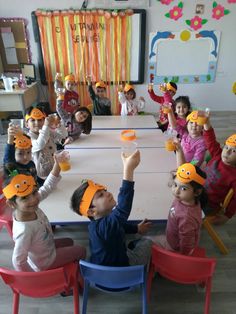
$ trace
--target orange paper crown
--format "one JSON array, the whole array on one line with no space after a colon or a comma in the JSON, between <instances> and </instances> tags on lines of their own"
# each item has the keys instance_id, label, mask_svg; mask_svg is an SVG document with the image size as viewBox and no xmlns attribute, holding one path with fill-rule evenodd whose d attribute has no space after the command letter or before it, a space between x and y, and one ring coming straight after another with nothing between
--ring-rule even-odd
<instances>
[{"instance_id":1,"label":"orange paper crown","mask_svg":"<svg viewBox=\"0 0 236 314\"><path fill-rule=\"evenodd\" d=\"M18 175L14 176L10 183L3 189L3 192L5 196L7 199L11 199L13 196L17 196L22 197L26 196L32 193L36 184L36 183L33 177L29 175L20 174L16 174Z\"/></svg>"},{"instance_id":2,"label":"orange paper crown","mask_svg":"<svg viewBox=\"0 0 236 314\"><path fill-rule=\"evenodd\" d=\"M176 92L176 88L174 88L169 82L168 84L167 82L166 87L169 92L170 90L174 92Z\"/></svg>"},{"instance_id":3,"label":"orange paper crown","mask_svg":"<svg viewBox=\"0 0 236 314\"><path fill-rule=\"evenodd\" d=\"M46 117L46 116L40 109L36 108L34 108L31 112L30 114L26 114L25 116L25 120L27 121L31 118L35 120L40 120Z\"/></svg>"},{"instance_id":4,"label":"orange paper crown","mask_svg":"<svg viewBox=\"0 0 236 314\"><path fill-rule=\"evenodd\" d=\"M106 84L102 81L98 81L95 85L96 88L100 87L101 88L106 88Z\"/></svg>"},{"instance_id":5,"label":"orange paper crown","mask_svg":"<svg viewBox=\"0 0 236 314\"><path fill-rule=\"evenodd\" d=\"M186 120L189 121L197 123L198 121L198 111L193 111L187 116Z\"/></svg>"},{"instance_id":6,"label":"orange paper crown","mask_svg":"<svg viewBox=\"0 0 236 314\"><path fill-rule=\"evenodd\" d=\"M72 74L70 74L65 77L65 81L70 81L75 82L75 76Z\"/></svg>"},{"instance_id":7,"label":"orange paper crown","mask_svg":"<svg viewBox=\"0 0 236 314\"><path fill-rule=\"evenodd\" d=\"M16 136L14 141L15 145L15 148L22 149L29 149L32 145L31 139L26 136L22 134L23 135Z\"/></svg>"},{"instance_id":8,"label":"orange paper crown","mask_svg":"<svg viewBox=\"0 0 236 314\"><path fill-rule=\"evenodd\" d=\"M226 139L226 145L236 147L236 134L234 134L232 135Z\"/></svg>"},{"instance_id":9,"label":"orange paper crown","mask_svg":"<svg viewBox=\"0 0 236 314\"><path fill-rule=\"evenodd\" d=\"M124 92L127 92L132 89L134 90L134 86L129 84L126 84L124 88Z\"/></svg>"},{"instance_id":10,"label":"orange paper crown","mask_svg":"<svg viewBox=\"0 0 236 314\"><path fill-rule=\"evenodd\" d=\"M198 174L197 174L195 166L190 163L184 163L186 164L182 164L179 168L178 166L176 177L177 175L178 180L183 183L189 183L192 181L199 183L200 185L204 185L205 181L205 178L202 177Z\"/></svg>"},{"instance_id":11,"label":"orange paper crown","mask_svg":"<svg viewBox=\"0 0 236 314\"><path fill-rule=\"evenodd\" d=\"M88 185L87 189L86 189L81 201L79 210L80 210L81 215L86 216L88 216L87 212L90 207L92 201L95 194L98 190L105 190L106 188L105 186L94 183L92 180L89 180L87 181Z\"/></svg>"}]
</instances>

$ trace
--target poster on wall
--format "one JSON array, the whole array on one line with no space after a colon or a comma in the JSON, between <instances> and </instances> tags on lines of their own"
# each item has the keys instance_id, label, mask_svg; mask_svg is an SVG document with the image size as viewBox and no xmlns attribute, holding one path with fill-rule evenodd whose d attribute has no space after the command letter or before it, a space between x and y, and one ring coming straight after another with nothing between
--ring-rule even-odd
<instances>
[{"instance_id":1,"label":"poster on wall","mask_svg":"<svg viewBox=\"0 0 236 314\"><path fill-rule=\"evenodd\" d=\"M219 50L220 38L220 31L210 30L193 31L187 30L177 32L166 31L162 32L150 33L149 42L148 70L149 80L156 84L164 82L173 81L176 83L209 83L214 82L216 74L217 63Z\"/></svg>"}]
</instances>

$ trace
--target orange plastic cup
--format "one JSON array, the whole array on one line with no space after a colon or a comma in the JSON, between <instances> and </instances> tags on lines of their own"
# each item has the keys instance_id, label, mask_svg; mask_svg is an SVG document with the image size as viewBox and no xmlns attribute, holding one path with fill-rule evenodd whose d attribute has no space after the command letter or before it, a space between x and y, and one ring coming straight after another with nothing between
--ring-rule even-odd
<instances>
[{"instance_id":1,"label":"orange plastic cup","mask_svg":"<svg viewBox=\"0 0 236 314\"><path fill-rule=\"evenodd\" d=\"M198 125L203 126L207 121L207 117L205 116L199 116L198 114L197 123Z\"/></svg>"},{"instance_id":2,"label":"orange plastic cup","mask_svg":"<svg viewBox=\"0 0 236 314\"><path fill-rule=\"evenodd\" d=\"M176 149L175 143L174 143L173 139L168 139L167 141L166 139L165 146L166 151L175 151Z\"/></svg>"}]
</instances>

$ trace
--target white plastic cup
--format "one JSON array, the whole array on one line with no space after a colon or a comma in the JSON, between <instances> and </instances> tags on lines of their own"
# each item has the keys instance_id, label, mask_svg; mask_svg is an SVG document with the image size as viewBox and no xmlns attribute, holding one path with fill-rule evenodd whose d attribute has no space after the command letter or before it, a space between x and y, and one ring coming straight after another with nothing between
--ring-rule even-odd
<instances>
[{"instance_id":1,"label":"white plastic cup","mask_svg":"<svg viewBox=\"0 0 236 314\"><path fill-rule=\"evenodd\" d=\"M128 157L134 153L137 149L137 143L133 141L123 141L122 144L121 150L125 157Z\"/></svg>"},{"instance_id":2,"label":"white plastic cup","mask_svg":"<svg viewBox=\"0 0 236 314\"><path fill-rule=\"evenodd\" d=\"M13 125L18 129L18 132L16 133L22 134L24 131L23 132L24 128L24 119L12 119L10 120Z\"/></svg>"},{"instance_id":3,"label":"white plastic cup","mask_svg":"<svg viewBox=\"0 0 236 314\"><path fill-rule=\"evenodd\" d=\"M60 150L56 152L56 157L58 161L61 171L67 171L71 169L70 160L70 156L68 151L64 150Z\"/></svg>"}]
</instances>

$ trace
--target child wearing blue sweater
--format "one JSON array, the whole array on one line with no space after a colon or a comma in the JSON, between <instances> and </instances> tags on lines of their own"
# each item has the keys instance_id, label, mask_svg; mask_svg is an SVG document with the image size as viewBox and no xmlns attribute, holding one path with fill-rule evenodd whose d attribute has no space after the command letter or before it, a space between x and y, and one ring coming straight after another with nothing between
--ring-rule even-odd
<instances>
[{"instance_id":1,"label":"child wearing blue sweater","mask_svg":"<svg viewBox=\"0 0 236 314\"><path fill-rule=\"evenodd\" d=\"M77 214L87 216L91 221L88 228L89 230L90 248L91 254L90 261L95 264L110 266L122 266L148 264L150 256L152 242L147 239L142 239L132 242L127 249L125 241L125 233L136 233L143 234L147 232L151 223L145 220L138 224L132 224L127 222L132 208L132 204L134 193L134 187L133 176L134 170L138 165L140 161L140 152L137 151L127 158L122 154L123 166L123 179L118 198L117 204L112 195L104 186L97 184L89 180L84 183L77 189L74 192L71 199L71 207Z\"/></svg>"}]
</instances>

